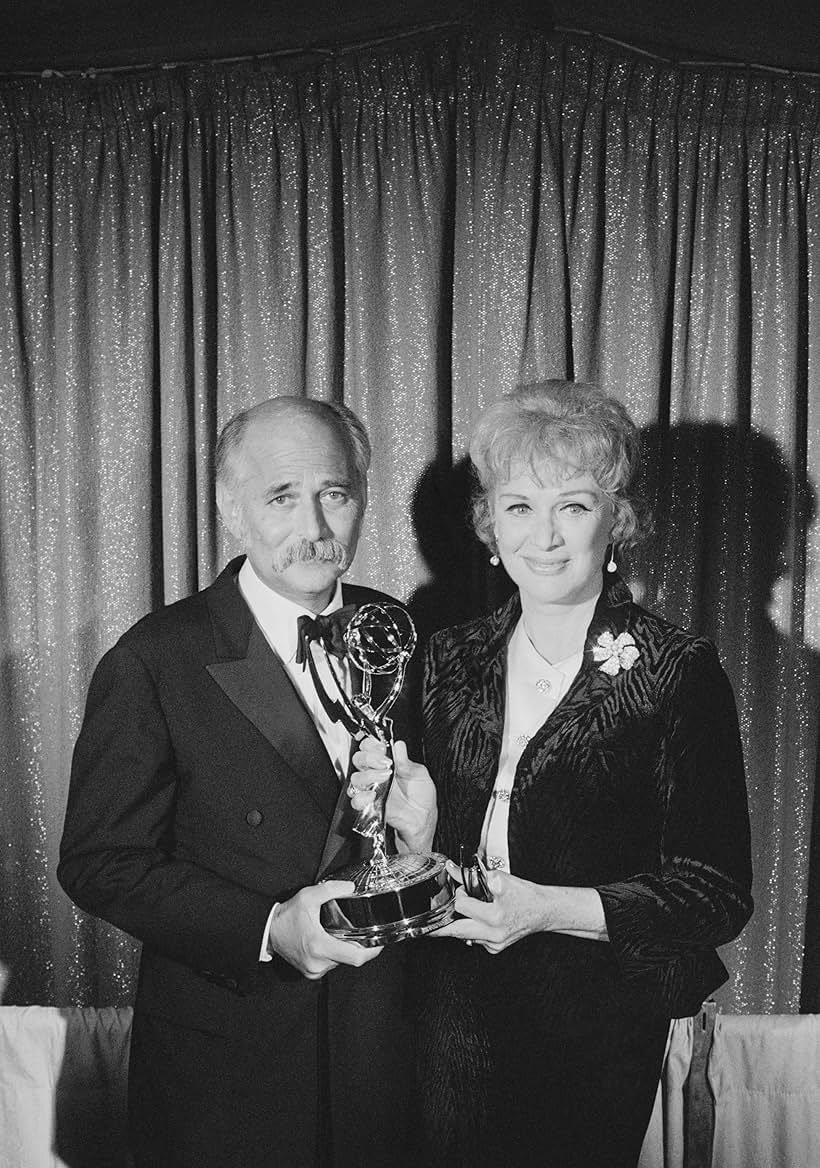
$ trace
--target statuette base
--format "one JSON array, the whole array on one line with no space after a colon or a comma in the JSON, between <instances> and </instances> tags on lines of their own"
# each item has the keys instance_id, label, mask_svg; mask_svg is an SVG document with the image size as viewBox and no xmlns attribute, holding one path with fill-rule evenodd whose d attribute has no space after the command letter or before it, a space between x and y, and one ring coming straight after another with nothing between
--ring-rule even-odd
<instances>
[{"instance_id":1,"label":"statuette base","mask_svg":"<svg viewBox=\"0 0 820 1168\"><path fill-rule=\"evenodd\" d=\"M369 946L382 945L426 934L446 924L454 914L455 885L446 870L446 858L437 852L426 855L416 854L390 855L382 859L351 864L332 874L332 879L349 880L355 884L354 894L329 901L321 907L321 923L327 932L341 939Z\"/></svg>"}]
</instances>

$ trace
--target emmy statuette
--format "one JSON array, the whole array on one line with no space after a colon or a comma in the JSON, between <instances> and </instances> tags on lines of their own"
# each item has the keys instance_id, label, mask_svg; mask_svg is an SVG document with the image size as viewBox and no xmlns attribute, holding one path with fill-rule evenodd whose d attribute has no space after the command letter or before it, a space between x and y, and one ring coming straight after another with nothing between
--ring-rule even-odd
<instances>
[{"instance_id":1,"label":"emmy statuette","mask_svg":"<svg viewBox=\"0 0 820 1168\"><path fill-rule=\"evenodd\" d=\"M354 612L344 635L347 658L362 674L362 691L349 698L330 657L331 671L338 693L333 697L326 692L314 669L310 670L327 713L356 737L364 733L384 742L391 767L385 778L373 787L373 801L357 815L352 830L371 842L371 856L332 873L332 878L353 881L354 893L334 899L321 906L321 921L325 930L336 937L366 945L381 945L428 933L446 923L453 915L454 885L446 870L446 858L439 854L388 854L386 839L385 806L394 771L392 764L392 721L387 714L401 692L407 664L416 644L416 632L409 614L397 604L370 602ZM373 676L395 674L388 694L376 707L372 704Z\"/></svg>"}]
</instances>

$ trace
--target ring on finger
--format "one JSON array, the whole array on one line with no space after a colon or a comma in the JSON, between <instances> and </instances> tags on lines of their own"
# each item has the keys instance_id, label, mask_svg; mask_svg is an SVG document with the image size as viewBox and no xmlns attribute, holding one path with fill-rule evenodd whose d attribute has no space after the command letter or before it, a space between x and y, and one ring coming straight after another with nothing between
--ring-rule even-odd
<instances>
[{"instance_id":1,"label":"ring on finger","mask_svg":"<svg viewBox=\"0 0 820 1168\"><path fill-rule=\"evenodd\" d=\"M350 796L360 793L366 794L371 792L376 788L377 784L375 783L364 784L360 786L356 786L352 782L348 784L347 793Z\"/></svg>"}]
</instances>

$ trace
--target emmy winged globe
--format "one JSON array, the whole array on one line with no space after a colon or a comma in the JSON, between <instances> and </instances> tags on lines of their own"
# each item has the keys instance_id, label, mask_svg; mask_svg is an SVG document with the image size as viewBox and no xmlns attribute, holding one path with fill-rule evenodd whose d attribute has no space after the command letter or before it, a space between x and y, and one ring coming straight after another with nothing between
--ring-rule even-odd
<instances>
[{"instance_id":1,"label":"emmy winged globe","mask_svg":"<svg viewBox=\"0 0 820 1168\"><path fill-rule=\"evenodd\" d=\"M355 736L363 733L384 743L391 766L385 778L374 785L372 802L358 813L352 830L370 842L369 856L332 873L332 878L353 881L354 893L328 901L321 909L321 924L331 935L369 945L380 945L431 932L453 916L454 885L446 870L446 857L437 853L388 853L384 808L393 778L392 723L388 713L402 690L406 668L416 644L416 632L409 614L400 606L388 603L368 603L356 610L344 632L347 658L362 674L361 692L349 697L335 668L331 667L337 693L330 696L314 674L325 708ZM387 694L376 706L373 701L373 677L380 675L393 678Z\"/></svg>"}]
</instances>

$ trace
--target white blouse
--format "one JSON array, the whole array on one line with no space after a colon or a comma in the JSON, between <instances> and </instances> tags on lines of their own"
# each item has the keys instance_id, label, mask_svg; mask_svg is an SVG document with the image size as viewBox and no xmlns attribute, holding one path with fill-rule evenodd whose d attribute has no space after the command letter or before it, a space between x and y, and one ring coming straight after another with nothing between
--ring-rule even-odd
<instances>
[{"instance_id":1,"label":"white blouse","mask_svg":"<svg viewBox=\"0 0 820 1168\"><path fill-rule=\"evenodd\" d=\"M509 872L508 822L510 797L514 784L517 765L526 746L567 692L582 663L583 649L554 665L540 655L527 636L522 619L518 621L507 647L507 660L505 718L498 772L483 824L480 846L480 853L487 867Z\"/></svg>"}]
</instances>

